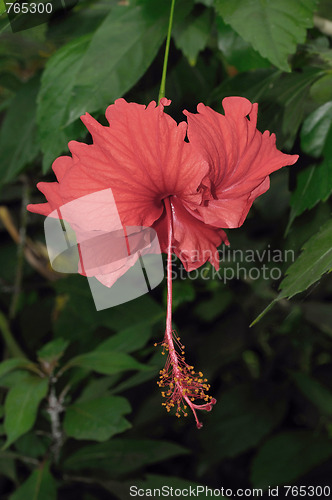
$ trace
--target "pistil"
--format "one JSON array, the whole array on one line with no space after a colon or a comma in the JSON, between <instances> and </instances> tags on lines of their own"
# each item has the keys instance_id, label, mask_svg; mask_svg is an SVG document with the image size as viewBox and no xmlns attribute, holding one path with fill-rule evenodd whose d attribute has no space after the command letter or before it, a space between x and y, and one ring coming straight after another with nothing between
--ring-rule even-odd
<instances>
[{"instance_id":1,"label":"pistil","mask_svg":"<svg viewBox=\"0 0 332 500\"><path fill-rule=\"evenodd\" d=\"M193 366L187 364L185 360L185 348L181 342L179 337L172 327L172 256L173 234L173 208L169 197L164 200L166 210L168 233L167 264L167 306L166 327L164 341L162 342L163 350L163 354L167 354L167 361L164 369L160 371L160 378L158 385L163 388L167 386L167 391L162 391L162 396L167 399L163 404L168 412L175 407L177 417L188 415L187 410L188 406L193 412L196 422L197 428L201 428L203 424L198 419L196 410L200 410L211 411L217 400L206 394L210 387L202 372L195 373ZM206 402L202 404L196 404L195 400L201 400Z\"/></svg>"}]
</instances>

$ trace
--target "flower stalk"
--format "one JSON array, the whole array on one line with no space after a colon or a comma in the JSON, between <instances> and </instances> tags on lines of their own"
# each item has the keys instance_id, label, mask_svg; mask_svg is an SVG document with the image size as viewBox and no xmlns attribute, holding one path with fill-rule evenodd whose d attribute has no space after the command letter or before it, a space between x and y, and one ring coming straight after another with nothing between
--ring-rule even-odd
<instances>
[{"instance_id":1,"label":"flower stalk","mask_svg":"<svg viewBox=\"0 0 332 500\"><path fill-rule=\"evenodd\" d=\"M171 8L170 13L166 43L164 59L162 75L160 89L159 91L158 104L162 98L165 97L165 93L166 79L168 60L170 44L171 36L173 21L175 4L175 0L172 0Z\"/></svg>"}]
</instances>

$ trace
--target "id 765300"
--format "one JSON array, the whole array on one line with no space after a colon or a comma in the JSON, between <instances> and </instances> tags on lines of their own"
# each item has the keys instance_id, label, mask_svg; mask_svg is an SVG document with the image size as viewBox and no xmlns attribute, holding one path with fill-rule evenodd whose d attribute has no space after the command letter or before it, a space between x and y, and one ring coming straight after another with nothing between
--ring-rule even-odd
<instances>
[{"instance_id":1,"label":"id 765300","mask_svg":"<svg viewBox=\"0 0 332 500\"><path fill-rule=\"evenodd\" d=\"M45 14L43 13L51 14L53 10L53 6L51 2L44 3L42 2L6 2L6 10L7 14Z\"/></svg>"}]
</instances>

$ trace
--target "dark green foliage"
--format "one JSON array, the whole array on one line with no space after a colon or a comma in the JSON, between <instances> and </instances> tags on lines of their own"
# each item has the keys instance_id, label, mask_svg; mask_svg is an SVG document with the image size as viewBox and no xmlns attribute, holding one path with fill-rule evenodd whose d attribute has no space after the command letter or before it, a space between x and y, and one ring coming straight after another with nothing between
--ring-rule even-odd
<instances>
[{"instance_id":1,"label":"dark green foliage","mask_svg":"<svg viewBox=\"0 0 332 500\"><path fill-rule=\"evenodd\" d=\"M97 312L85 277L55 274L48 264L41 216L27 214L25 204L44 200L34 186L41 180L52 181L51 164L57 156L68 153L68 140L91 140L78 117L87 111L105 124L104 111L119 96L145 105L158 97L171 0L81 0L72 8L53 14L46 24L12 34L0 0L0 327L2 346L0 369L0 498L6 500L128 500L130 486L147 489L170 487L182 489L204 485L213 488L260 488L308 485L331 485L332 443L332 232L331 213L332 167L332 30L323 28L320 18L332 20L332 6L330 0L177 0L166 87L172 106L167 110L179 123L183 108L193 112L200 101L222 112L221 100L228 95L240 95L259 103L258 129L276 133L278 148L301 157L296 165L271 175L271 189L256 201L243 227L228 232L232 250L240 252L230 260L226 247L219 275L208 265L188 275L177 261L173 294L174 324L186 348L187 361L207 377L217 404L212 413L201 416L205 428L197 432L192 415L180 420L164 412L156 380L165 360L161 353L166 307L165 281L151 293L123 305Z\"/></svg>"}]
</instances>

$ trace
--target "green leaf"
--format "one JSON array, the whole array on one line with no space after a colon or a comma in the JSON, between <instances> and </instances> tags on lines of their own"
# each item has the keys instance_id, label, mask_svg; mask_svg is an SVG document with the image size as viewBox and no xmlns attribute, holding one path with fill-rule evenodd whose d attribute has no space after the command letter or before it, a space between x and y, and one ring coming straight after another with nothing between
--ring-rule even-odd
<instances>
[{"instance_id":1,"label":"green leaf","mask_svg":"<svg viewBox=\"0 0 332 500\"><path fill-rule=\"evenodd\" d=\"M332 158L327 158L319 165L311 166L299 172L297 178L297 186L291 196L290 205L291 203L291 210L289 220L286 231L287 234L296 217L302 214L306 210L310 210L321 201L326 201L332 193Z\"/></svg>"},{"instance_id":2,"label":"green leaf","mask_svg":"<svg viewBox=\"0 0 332 500\"><path fill-rule=\"evenodd\" d=\"M0 363L0 378L8 373L17 369L28 369L28 370L32 369L37 368L35 364L30 361L26 359L20 358L11 358Z\"/></svg>"},{"instance_id":3,"label":"green leaf","mask_svg":"<svg viewBox=\"0 0 332 500\"><path fill-rule=\"evenodd\" d=\"M151 358L150 358L147 366L150 370L133 374L112 388L112 394L122 393L122 392L137 386L144 383L149 380L154 379L159 375L161 357L159 345Z\"/></svg>"},{"instance_id":4,"label":"green leaf","mask_svg":"<svg viewBox=\"0 0 332 500\"><path fill-rule=\"evenodd\" d=\"M226 78L222 84L215 88L211 96L210 103L217 103L225 97L234 95L235 96L241 96L247 98L253 102L262 101L264 96L268 93L270 89L280 84L281 71L273 69L256 69L256 70L237 75L233 77ZM284 75L285 79L288 75Z\"/></svg>"},{"instance_id":5,"label":"green leaf","mask_svg":"<svg viewBox=\"0 0 332 500\"><path fill-rule=\"evenodd\" d=\"M134 324L138 324L140 322L144 323L146 321L156 322L165 316L165 311L150 295L146 294L128 303L122 304L110 310L105 311L103 315L101 316L103 325L117 331L121 331L130 327ZM97 316L101 315L104 311L99 311Z\"/></svg>"},{"instance_id":6,"label":"green leaf","mask_svg":"<svg viewBox=\"0 0 332 500\"><path fill-rule=\"evenodd\" d=\"M43 362L52 363L57 361L61 358L69 344L69 341L65 340L61 338L57 338L43 346L42 348L37 351L38 359Z\"/></svg>"},{"instance_id":7,"label":"green leaf","mask_svg":"<svg viewBox=\"0 0 332 500\"><path fill-rule=\"evenodd\" d=\"M144 383L149 380L154 379L159 375L159 369L155 366L157 365L151 366L151 362L147 367L151 369L149 371L141 372L130 377L125 380L119 384L112 388L112 394L121 393L126 390L130 389Z\"/></svg>"},{"instance_id":8,"label":"green leaf","mask_svg":"<svg viewBox=\"0 0 332 500\"><path fill-rule=\"evenodd\" d=\"M320 230L305 243L302 249L302 253L292 265L286 270L286 276L280 284L280 293L253 322L251 326L255 324L272 308L275 303L282 299L291 298L295 295L305 290L314 283L319 280L324 273L331 271L332 267L332 248L331 244L332 238L332 219L320 228Z\"/></svg>"},{"instance_id":9,"label":"green leaf","mask_svg":"<svg viewBox=\"0 0 332 500\"><path fill-rule=\"evenodd\" d=\"M312 432L304 431L298 431L294 432L285 432L277 435L265 442L254 459L252 469L251 479L254 487L266 489L270 486L275 486L285 484L291 484L297 479L312 469L332 456L332 441L327 440L326 436L315 436Z\"/></svg>"},{"instance_id":10,"label":"green leaf","mask_svg":"<svg viewBox=\"0 0 332 500\"><path fill-rule=\"evenodd\" d=\"M15 370L13 371L8 373L2 377L1 376L0 383L0 387L4 387L9 389L21 384L23 382L28 378L30 377L30 374L23 370Z\"/></svg>"},{"instance_id":11,"label":"green leaf","mask_svg":"<svg viewBox=\"0 0 332 500\"><path fill-rule=\"evenodd\" d=\"M111 387L115 384L121 376L121 373L116 375L106 376L94 378L87 383L84 387L80 395L76 401L75 404L92 400L104 397L110 394L108 390Z\"/></svg>"},{"instance_id":12,"label":"green leaf","mask_svg":"<svg viewBox=\"0 0 332 500\"><path fill-rule=\"evenodd\" d=\"M54 479L49 470L49 463L43 463L38 469L34 471L26 481L16 490L14 494L10 496L10 500L57 500L57 490L56 483Z\"/></svg>"},{"instance_id":13,"label":"green leaf","mask_svg":"<svg viewBox=\"0 0 332 500\"><path fill-rule=\"evenodd\" d=\"M26 457L32 457L36 459L40 457L43 458L46 454L49 448L52 443L52 435L38 435L35 430L31 430L31 431L21 436L15 443L15 448L18 453Z\"/></svg>"},{"instance_id":14,"label":"green leaf","mask_svg":"<svg viewBox=\"0 0 332 500\"><path fill-rule=\"evenodd\" d=\"M317 103L322 104L332 100L332 74L325 74L313 84L310 90L310 95Z\"/></svg>"},{"instance_id":15,"label":"green leaf","mask_svg":"<svg viewBox=\"0 0 332 500\"><path fill-rule=\"evenodd\" d=\"M233 2L226 0L215 0L215 6L217 11L223 18L230 25L264 57L268 59L276 66L285 71L290 71L287 57L295 52L297 44L304 42L306 37L306 29L313 26L313 14L317 4L316 0L275 0L240 0Z\"/></svg>"},{"instance_id":16,"label":"green leaf","mask_svg":"<svg viewBox=\"0 0 332 500\"><path fill-rule=\"evenodd\" d=\"M113 396L109 396L93 400L74 404L67 408L64 423L64 429L67 435L76 439L87 439L99 441L105 441L114 435L119 433L131 427L130 423L122 416L128 414L131 410L129 403L125 398Z\"/></svg>"},{"instance_id":17,"label":"green leaf","mask_svg":"<svg viewBox=\"0 0 332 500\"><path fill-rule=\"evenodd\" d=\"M56 319L54 323L54 332L57 337L64 337L77 342L84 342L95 329L99 325L103 324L103 311L97 313L93 301L87 280L82 276L74 276L76 275L60 280L53 285L57 293L56 306Z\"/></svg>"},{"instance_id":18,"label":"green leaf","mask_svg":"<svg viewBox=\"0 0 332 500\"><path fill-rule=\"evenodd\" d=\"M146 344L149 338L151 338L153 329L153 324L148 320L144 322L140 322L136 325L128 328L119 332L103 342L97 346L96 350L101 351L117 351L126 353L130 353L136 351L142 347ZM164 316L163 313L160 318Z\"/></svg>"},{"instance_id":19,"label":"green leaf","mask_svg":"<svg viewBox=\"0 0 332 500\"><path fill-rule=\"evenodd\" d=\"M7 447L22 435L29 431L32 427L36 419L38 407L42 399L46 396L48 389L48 378L28 377L19 384L11 388L8 393L5 402L5 419L4 423L7 439L5 447Z\"/></svg>"},{"instance_id":20,"label":"green leaf","mask_svg":"<svg viewBox=\"0 0 332 500\"><path fill-rule=\"evenodd\" d=\"M208 299L200 301L195 309L194 313L198 318L202 319L206 322L212 322L226 310L232 302L234 298L232 293L228 288L224 287L219 289L211 295Z\"/></svg>"},{"instance_id":21,"label":"green leaf","mask_svg":"<svg viewBox=\"0 0 332 500\"><path fill-rule=\"evenodd\" d=\"M212 7L214 2L214 0L194 0L195 3L202 4L206 6L207 7Z\"/></svg>"},{"instance_id":22,"label":"green leaf","mask_svg":"<svg viewBox=\"0 0 332 500\"><path fill-rule=\"evenodd\" d=\"M332 416L332 393L318 381L306 374L301 372L295 372L290 375L298 388L303 394L306 397L317 407L321 414L328 416Z\"/></svg>"},{"instance_id":23,"label":"green leaf","mask_svg":"<svg viewBox=\"0 0 332 500\"><path fill-rule=\"evenodd\" d=\"M242 72L250 70L255 70L259 68L267 68L272 64L266 59L262 58L258 52L253 49L251 45L240 36L228 25L224 23L221 17L216 18L216 24L218 32L218 47L223 54L228 64L235 67L238 71Z\"/></svg>"},{"instance_id":24,"label":"green leaf","mask_svg":"<svg viewBox=\"0 0 332 500\"><path fill-rule=\"evenodd\" d=\"M96 1L92 7L92 8L75 9L70 15L62 16L60 24L52 22L48 25L47 36L48 40L57 46L62 45L76 38L94 32L103 21L110 11L118 2L118 0L109 0L106 2L100 1Z\"/></svg>"},{"instance_id":25,"label":"green leaf","mask_svg":"<svg viewBox=\"0 0 332 500\"><path fill-rule=\"evenodd\" d=\"M120 439L116 438L107 442L84 447L72 454L64 463L65 468L74 470L97 469L101 469L105 470L113 477L117 477L121 474L125 474L154 463L169 459L176 456L188 454L188 450L176 444L167 441L132 439Z\"/></svg>"},{"instance_id":26,"label":"green leaf","mask_svg":"<svg viewBox=\"0 0 332 500\"><path fill-rule=\"evenodd\" d=\"M206 48L210 36L211 28L211 12L206 8L199 16L192 14L181 23L178 24L173 30L173 35L177 48L181 50L192 66L196 65L197 58L200 52Z\"/></svg>"},{"instance_id":27,"label":"green leaf","mask_svg":"<svg viewBox=\"0 0 332 500\"><path fill-rule=\"evenodd\" d=\"M256 387L246 384L231 389L223 394L209 417L209 424L206 430L206 435L203 439L203 444L214 442L214 451L213 455L209 457L211 461L215 462L227 457L234 457L255 446L279 424L285 412L285 401L274 387L263 393Z\"/></svg>"},{"instance_id":28,"label":"green leaf","mask_svg":"<svg viewBox=\"0 0 332 500\"><path fill-rule=\"evenodd\" d=\"M286 271L286 276L279 287L281 291L277 299L290 298L299 293L305 290L314 283L319 280L322 275L332 269L332 249L331 245L332 237L332 220L330 220L311 238L304 244L301 255L298 258Z\"/></svg>"},{"instance_id":29,"label":"green leaf","mask_svg":"<svg viewBox=\"0 0 332 500\"><path fill-rule=\"evenodd\" d=\"M95 331L96 327L103 326L119 332L119 337L110 337L108 347L105 340L104 350L121 350L129 353L141 347L147 340L146 336L151 334L151 327L165 315L164 309L148 294L142 296L132 301L107 310L97 312L91 294L87 280L81 276L72 276L54 283L55 289L60 296L56 302L61 304L54 326L56 336L68 338L80 344L82 351L96 347L99 341L90 334ZM139 333L135 336L135 327L139 328ZM125 339L128 334L128 340Z\"/></svg>"},{"instance_id":30,"label":"green leaf","mask_svg":"<svg viewBox=\"0 0 332 500\"><path fill-rule=\"evenodd\" d=\"M0 0L0 16L5 13L7 9L6 10L6 6L4 0Z\"/></svg>"},{"instance_id":31,"label":"green leaf","mask_svg":"<svg viewBox=\"0 0 332 500\"><path fill-rule=\"evenodd\" d=\"M43 173L47 172L51 166L50 163L62 152L66 150L68 141L73 138L81 137L85 132L83 125L81 124L75 126L67 127L69 110L67 109L70 104L70 96L73 91L75 79L78 76L83 56L89 45L91 38L90 34L74 40L57 51L49 60L43 73L41 81L41 89L38 96L37 105L37 115L38 135L41 149L44 155L43 160Z\"/></svg>"},{"instance_id":32,"label":"green leaf","mask_svg":"<svg viewBox=\"0 0 332 500\"><path fill-rule=\"evenodd\" d=\"M126 353L130 353L136 351L146 345L147 342L151 337L153 333L153 326L159 321L164 318L165 314L162 308L158 308L156 303L156 307L152 314L148 314L143 320L136 321L134 325L121 330L117 333L97 346L95 350L98 351L118 351Z\"/></svg>"},{"instance_id":33,"label":"green leaf","mask_svg":"<svg viewBox=\"0 0 332 500\"><path fill-rule=\"evenodd\" d=\"M269 69L260 69L238 75L232 78L227 79L213 92L211 100L219 103L222 98L231 95L237 95L246 97L253 102L259 102L258 127L261 131L267 130L276 133L278 147L292 147L306 110L305 105L307 101L311 86L324 72L318 68L307 67L300 72L286 73Z\"/></svg>"},{"instance_id":34,"label":"green leaf","mask_svg":"<svg viewBox=\"0 0 332 500\"><path fill-rule=\"evenodd\" d=\"M70 132L69 125L85 112L104 111L106 107L129 90L145 72L153 60L166 34L169 9L169 2L157 2L149 0L140 4L136 2L114 7L95 32L77 39L64 46L51 57L43 74L38 103L38 118L39 134L44 157L43 168L46 172L50 166L50 162L66 148Z\"/></svg>"},{"instance_id":35,"label":"green leaf","mask_svg":"<svg viewBox=\"0 0 332 500\"><path fill-rule=\"evenodd\" d=\"M110 375L131 370L150 370L150 367L147 366L138 362L133 358L127 354L114 351L93 351L88 353L80 355L70 360L66 366L66 369L75 366L90 370L106 375Z\"/></svg>"},{"instance_id":36,"label":"green leaf","mask_svg":"<svg viewBox=\"0 0 332 500\"><path fill-rule=\"evenodd\" d=\"M307 117L303 124L301 131L301 146L304 152L314 157L319 157L323 154L325 145L332 130L332 100L319 107Z\"/></svg>"},{"instance_id":37,"label":"green leaf","mask_svg":"<svg viewBox=\"0 0 332 500\"><path fill-rule=\"evenodd\" d=\"M0 185L13 180L18 173L22 170L24 166L34 160L39 150L36 134L36 99L39 88L39 77L34 77L21 87L11 102L9 109L2 124L0 135L0 155L1 159L0 168Z\"/></svg>"}]
</instances>

